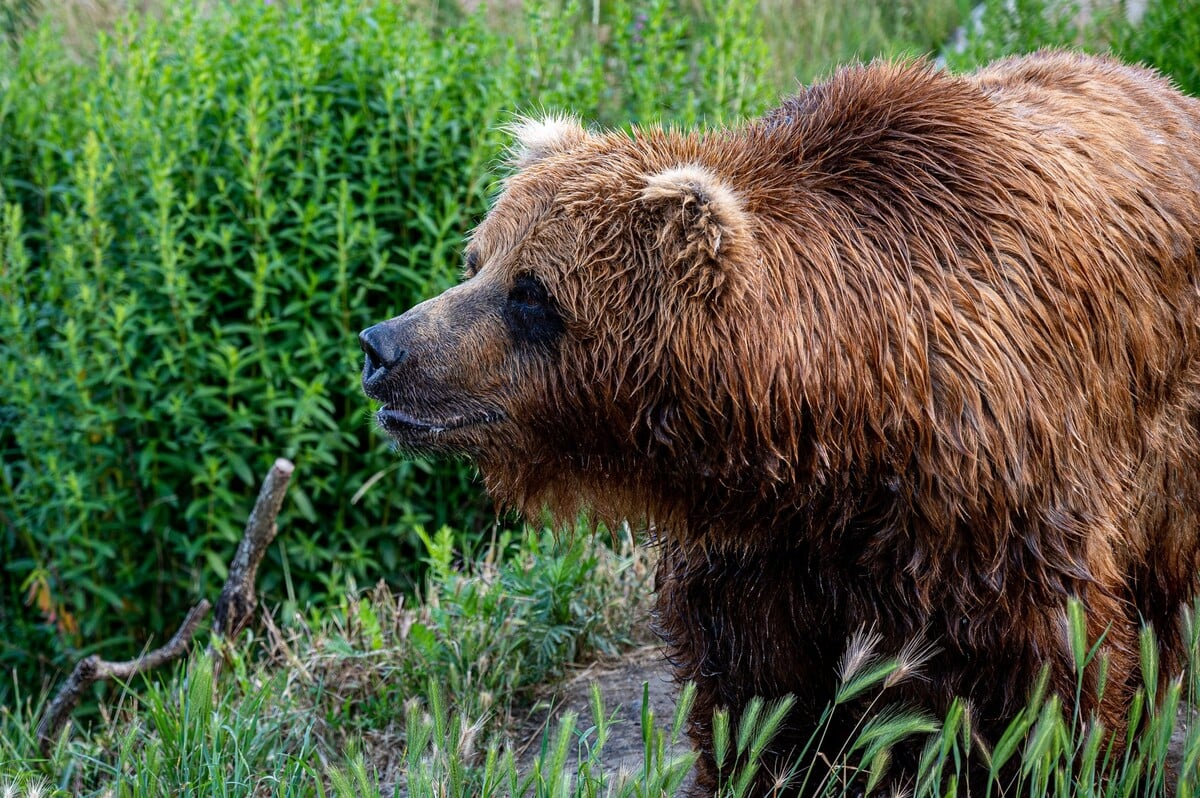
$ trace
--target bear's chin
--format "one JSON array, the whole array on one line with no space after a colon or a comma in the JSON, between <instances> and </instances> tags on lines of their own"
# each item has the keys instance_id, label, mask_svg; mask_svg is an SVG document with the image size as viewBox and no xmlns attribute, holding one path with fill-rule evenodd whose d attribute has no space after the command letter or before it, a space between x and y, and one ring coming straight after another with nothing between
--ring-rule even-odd
<instances>
[{"instance_id":1,"label":"bear's chin","mask_svg":"<svg viewBox=\"0 0 1200 798\"><path fill-rule=\"evenodd\" d=\"M375 415L379 425L400 449L415 454L467 454L477 447L477 435L481 430L502 420L503 414L498 411L464 415L454 415L436 419L421 419L399 409L384 406Z\"/></svg>"}]
</instances>

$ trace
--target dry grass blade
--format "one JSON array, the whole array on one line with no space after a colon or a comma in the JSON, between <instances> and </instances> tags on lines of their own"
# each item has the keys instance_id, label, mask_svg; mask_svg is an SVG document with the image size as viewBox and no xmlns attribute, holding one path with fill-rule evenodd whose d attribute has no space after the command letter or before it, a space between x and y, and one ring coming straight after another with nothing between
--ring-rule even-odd
<instances>
[{"instance_id":1,"label":"dry grass blade","mask_svg":"<svg viewBox=\"0 0 1200 798\"><path fill-rule=\"evenodd\" d=\"M837 666L837 671L840 682L845 683L854 679L863 668L875 660L876 651L882 640L881 635L864 627L856 631L852 636Z\"/></svg>"}]
</instances>

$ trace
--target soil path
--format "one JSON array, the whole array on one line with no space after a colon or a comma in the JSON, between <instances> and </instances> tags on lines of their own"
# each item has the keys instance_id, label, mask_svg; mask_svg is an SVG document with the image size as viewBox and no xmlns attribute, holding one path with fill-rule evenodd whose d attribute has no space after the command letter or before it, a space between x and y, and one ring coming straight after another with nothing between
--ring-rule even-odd
<instances>
[{"instance_id":1,"label":"soil path","mask_svg":"<svg viewBox=\"0 0 1200 798\"><path fill-rule=\"evenodd\" d=\"M655 727L669 731L676 708L677 688L671 677L670 668L658 646L648 646L637 650L617 661L595 663L556 686L538 702L516 735L516 753L521 772L528 773L536 756L553 738L560 719L569 712L577 714L576 728L587 729L594 725L591 697L593 683L599 687L605 713L611 720L609 736L603 750L602 761L606 772L631 774L640 771L643 763L642 710L643 696L647 693ZM674 756L681 756L690 750L685 740L679 740L670 748ZM579 754L572 753L571 766L576 765Z\"/></svg>"}]
</instances>

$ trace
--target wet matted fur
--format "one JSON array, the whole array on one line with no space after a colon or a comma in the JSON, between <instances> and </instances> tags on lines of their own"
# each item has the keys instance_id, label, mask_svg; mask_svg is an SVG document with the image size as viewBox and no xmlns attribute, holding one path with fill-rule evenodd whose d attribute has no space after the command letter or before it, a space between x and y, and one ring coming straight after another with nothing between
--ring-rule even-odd
<instances>
[{"instance_id":1,"label":"wet matted fur","mask_svg":"<svg viewBox=\"0 0 1200 798\"><path fill-rule=\"evenodd\" d=\"M1195 592L1200 514L1198 340L1200 336L1200 105L1148 70L1072 54L1043 52L956 77L919 62L847 68L744 126L712 132L588 132L567 117L518 124L514 174L467 248L467 280L444 294L363 333L366 392L385 403L379 421L406 450L471 456L498 501L569 524L581 510L652 526L662 546L657 619L680 678L698 683L690 734L701 752L698 789L711 792L716 779L709 719L717 706L737 712L753 696L797 695L797 708L770 754L758 788L763 791L832 695L836 663L852 630L870 626L893 652L922 634L938 647L922 678L896 689L904 699L939 714L956 695L971 699L977 732L994 736L1024 703L1039 669L1049 665L1053 690L1075 696L1064 609L1069 596L1085 603L1091 635L1111 663L1103 703L1084 687L1085 710L1117 729L1140 677L1136 638L1142 618L1155 625L1169 670L1180 664L1176 609Z\"/></svg>"}]
</instances>

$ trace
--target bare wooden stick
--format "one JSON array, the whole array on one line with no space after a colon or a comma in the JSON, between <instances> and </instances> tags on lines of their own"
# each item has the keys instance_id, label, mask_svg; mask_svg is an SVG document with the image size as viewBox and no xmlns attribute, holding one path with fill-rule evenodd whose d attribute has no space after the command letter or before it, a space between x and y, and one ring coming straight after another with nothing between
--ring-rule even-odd
<instances>
[{"instance_id":1,"label":"bare wooden stick","mask_svg":"<svg viewBox=\"0 0 1200 798\"><path fill-rule=\"evenodd\" d=\"M214 617L213 634L226 639L233 639L248 625L253 616L256 601L255 590L256 573L267 548L276 536L277 530L276 520L295 465L287 459L278 458L265 478L253 509L247 521L244 534L230 568L229 575L218 600Z\"/></svg>"},{"instance_id":2,"label":"bare wooden stick","mask_svg":"<svg viewBox=\"0 0 1200 798\"><path fill-rule=\"evenodd\" d=\"M214 636L235 637L251 620L255 604L255 582L257 571L265 552L277 533L276 520L294 468L289 460L278 458L264 481L246 525L245 531L217 604L213 629ZM44 713L37 728L38 745L43 755L48 757L63 728L87 689L98 681L111 679L128 680L141 673L172 661L183 655L195 634L197 627L213 606L203 598L188 614L176 633L167 644L136 659L124 662L109 662L94 654L80 661Z\"/></svg>"},{"instance_id":3,"label":"bare wooden stick","mask_svg":"<svg viewBox=\"0 0 1200 798\"><path fill-rule=\"evenodd\" d=\"M85 692L97 681L113 679L127 681L147 670L159 667L182 656L193 638L197 628L211 608L210 602L203 599L191 609L175 634L165 645L133 660L111 663L94 654L78 662L69 679L65 682L43 714L36 732L40 751L45 757L49 756L63 728Z\"/></svg>"}]
</instances>

